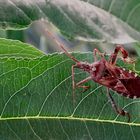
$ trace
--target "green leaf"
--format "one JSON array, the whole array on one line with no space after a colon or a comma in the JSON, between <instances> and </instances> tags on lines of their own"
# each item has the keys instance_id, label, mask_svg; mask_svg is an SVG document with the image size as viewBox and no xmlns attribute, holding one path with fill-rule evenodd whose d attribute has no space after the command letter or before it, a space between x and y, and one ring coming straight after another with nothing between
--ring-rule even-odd
<instances>
[{"instance_id":1,"label":"green leaf","mask_svg":"<svg viewBox=\"0 0 140 140\"><path fill-rule=\"evenodd\" d=\"M15 41L7 39L4 39L0 38L0 58L5 57L13 57L17 58L19 57L23 58L25 57L30 58L34 58L39 57L44 55L43 52L42 52L35 48L30 45L23 43L19 41Z\"/></svg>"},{"instance_id":2,"label":"green leaf","mask_svg":"<svg viewBox=\"0 0 140 140\"><path fill-rule=\"evenodd\" d=\"M8 1L10 0L0 0L0 24L1 28L19 29L26 28L33 22L40 19L46 19L54 24L64 34L70 38L74 38L89 41L95 41L99 40L102 41L106 41L114 43L128 43L138 41L140 41L140 20L139 16L140 8L140 1L129 0L89 0L91 1L83 0L54 0L37 0L39 1L31 0L30 1L24 0L20 1L14 0Z\"/></svg>"},{"instance_id":3,"label":"green leaf","mask_svg":"<svg viewBox=\"0 0 140 140\"><path fill-rule=\"evenodd\" d=\"M126 140L139 139L140 135L139 133L140 125L140 106L139 99L132 100L121 96L115 92L111 91L113 97L119 107L124 109L131 114L131 122L127 124L127 117L120 116L115 113L106 97L106 88L93 81L88 82L87 85L91 85L91 89L83 93L81 89L75 89L75 96L74 100L72 94L71 67L74 63L68 57L63 54L54 54L45 56L38 51L41 57L35 57L31 58L32 54L34 54L34 50L26 52L25 50L31 50L31 46L17 42L19 47L23 46L25 54L21 57L17 56L20 50L16 49L13 56L13 52L9 53L12 48L11 41L9 41L9 48L7 52L11 57L0 57L0 131L0 138L8 140L30 139L35 140L41 139L43 140L54 139L58 140L67 139L77 140L78 139L94 139L98 140L105 139L103 140L117 139L121 140L128 139ZM81 61L93 62L93 57L92 53L75 53L74 56ZM88 76L85 72L75 69L75 79L77 82ZM117 64L123 67L123 63ZM35 54L37 54L37 50L35 50ZM6 50L4 52L6 55Z\"/></svg>"},{"instance_id":4,"label":"green leaf","mask_svg":"<svg viewBox=\"0 0 140 140\"><path fill-rule=\"evenodd\" d=\"M136 43L134 47L138 55L139 57L140 55L140 43Z\"/></svg>"}]
</instances>

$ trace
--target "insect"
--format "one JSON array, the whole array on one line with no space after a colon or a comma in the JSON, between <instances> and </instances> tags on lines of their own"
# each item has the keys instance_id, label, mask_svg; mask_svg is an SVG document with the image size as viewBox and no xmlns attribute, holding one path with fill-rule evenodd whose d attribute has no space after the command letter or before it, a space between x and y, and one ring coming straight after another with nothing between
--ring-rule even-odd
<instances>
[{"instance_id":1,"label":"insect","mask_svg":"<svg viewBox=\"0 0 140 140\"><path fill-rule=\"evenodd\" d=\"M118 107L110 93L110 89L117 92L117 93L129 98L139 98L140 96L140 77L138 77L136 73L133 72L120 67L116 66L117 57L119 52L121 52L123 62L133 63L128 58L128 52L124 49L122 45L116 45L116 47L114 51L110 56L109 60L107 61L104 56L105 55L98 50L99 49L94 49L93 53L94 57L94 63L82 62L78 60L73 56L65 49L63 44L62 44L48 31L47 30L48 35L49 35L53 38L56 43L64 52L67 56L75 62L74 66L73 64L72 67L72 82L73 90L78 87L80 87L86 90L90 88L91 87L82 85L90 80L94 80L93 81L98 83L106 87L108 99L109 99L113 108L117 114L128 117L128 122L130 122L130 114L126 111ZM74 69L77 68L89 73L90 76L84 79L77 83L75 83L74 78ZM97 52L100 57L102 58L99 60L97 60Z\"/></svg>"}]
</instances>

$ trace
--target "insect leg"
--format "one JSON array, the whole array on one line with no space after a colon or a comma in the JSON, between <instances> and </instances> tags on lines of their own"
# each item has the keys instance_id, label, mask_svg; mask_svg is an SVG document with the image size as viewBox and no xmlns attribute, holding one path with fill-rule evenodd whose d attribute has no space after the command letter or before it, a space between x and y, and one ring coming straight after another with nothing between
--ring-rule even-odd
<instances>
[{"instance_id":1,"label":"insect leg","mask_svg":"<svg viewBox=\"0 0 140 140\"><path fill-rule=\"evenodd\" d=\"M113 98L110 93L108 87L107 90L107 94L109 101L110 101L113 108L119 115L126 116L128 117L128 122L130 122L130 114L122 109L119 109L116 104Z\"/></svg>"},{"instance_id":2,"label":"insect leg","mask_svg":"<svg viewBox=\"0 0 140 140\"><path fill-rule=\"evenodd\" d=\"M115 47L114 54L113 52L111 56L109 61L113 66L115 64L117 60L117 56L120 50L121 54L122 52L123 61L127 62L128 57L128 53L123 47L123 45L116 45L116 49Z\"/></svg>"},{"instance_id":3,"label":"insect leg","mask_svg":"<svg viewBox=\"0 0 140 140\"><path fill-rule=\"evenodd\" d=\"M97 60L96 54L98 53L101 57L104 57L105 54L100 52L99 50L95 48L93 52L94 58L95 63Z\"/></svg>"},{"instance_id":4,"label":"insect leg","mask_svg":"<svg viewBox=\"0 0 140 140\"><path fill-rule=\"evenodd\" d=\"M82 84L92 79L90 78L92 77L89 77L77 83L75 83L75 82L74 78L75 80L74 75L74 68L78 67L77 66L76 64L71 66L73 67L71 68L72 70L72 86L73 90L72 95L73 93L73 100L75 104L75 92L74 91L76 87L81 87L85 89L84 91L85 91L91 87L87 86L81 86L81 84Z\"/></svg>"},{"instance_id":5,"label":"insect leg","mask_svg":"<svg viewBox=\"0 0 140 140\"><path fill-rule=\"evenodd\" d=\"M74 69L76 66L77 65L72 65L71 70L72 68L72 85L73 91L72 95L73 93L73 99L75 103L75 92L74 94L75 87L74 74Z\"/></svg>"},{"instance_id":6,"label":"insect leg","mask_svg":"<svg viewBox=\"0 0 140 140\"><path fill-rule=\"evenodd\" d=\"M91 77L87 77L87 78L81 81L76 84L76 87L80 87L84 89L84 91L82 92L84 92L90 88L90 86L87 86L81 85L87 82L93 78Z\"/></svg>"}]
</instances>

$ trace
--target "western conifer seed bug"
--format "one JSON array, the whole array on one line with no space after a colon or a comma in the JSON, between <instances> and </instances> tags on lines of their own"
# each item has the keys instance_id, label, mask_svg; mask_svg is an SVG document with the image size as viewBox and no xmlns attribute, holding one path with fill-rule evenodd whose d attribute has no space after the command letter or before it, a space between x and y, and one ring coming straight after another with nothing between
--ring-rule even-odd
<instances>
[{"instance_id":1,"label":"western conifer seed bug","mask_svg":"<svg viewBox=\"0 0 140 140\"><path fill-rule=\"evenodd\" d=\"M117 92L117 93L129 98L139 98L140 96L140 78L137 74L133 72L120 67L116 66L117 56L120 51L122 55L122 59L124 62L133 63L129 58L128 56L128 52L124 49L122 45L116 45L116 47L114 51L111 55L108 61L105 59L104 54L99 51L98 49L94 49L93 53L94 57L94 61L93 63L83 62L78 60L67 51L62 43L60 43L48 30L47 32L48 34L64 52L67 56L75 62L74 66L73 64L72 67L72 82L73 90L78 87L80 87L86 90L90 88L91 87L82 85L90 80L94 80L93 81L98 83L106 87L108 99L109 99L113 108L117 114L128 117L128 122L130 122L130 114L126 111L118 107L110 93L109 90L112 89L112 90ZM77 68L89 73L90 76L84 79L77 83L75 83L74 78L74 69ZM96 54L97 54L102 57L101 58L100 60L97 60Z\"/></svg>"}]
</instances>

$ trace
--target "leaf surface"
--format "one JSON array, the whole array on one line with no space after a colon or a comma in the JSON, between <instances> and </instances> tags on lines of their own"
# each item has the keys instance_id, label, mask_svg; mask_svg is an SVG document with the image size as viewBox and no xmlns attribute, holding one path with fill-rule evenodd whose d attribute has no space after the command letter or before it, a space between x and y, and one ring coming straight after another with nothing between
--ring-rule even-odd
<instances>
[{"instance_id":1,"label":"leaf surface","mask_svg":"<svg viewBox=\"0 0 140 140\"><path fill-rule=\"evenodd\" d=\"M71 67L74 63L66 56L62 54L54 54L46 56L39 51L35 50L28 45L20 43L19 41L13 54L13 49L11 44L16 44L9 41L8 45L9 47L8 51L3 51L5 57L0 57L0 131L0 138L8 140L31 139L35 140L62 139L74 140L79 139L91 139L102 140L116 139L125 140L139 139L140 119L139 117L140 113L140 103L138 98L134 100L123 97L118 94L110 91L118 106L128 111L131 115L131 123L127 123L127 117L118 116L113 110L106 96L106 89L102 86L92 81L91 81L86 84L91 86L91 89L83 93L81 89L75 89L75 103L72 94ZM93 58L92 53L75 53L74 55L77 59L85 61L93 62ZM79 81L88 76L85 72L75 69L75 80ZM25 53L19 57L17 55L21 46ZM10 55L10 51L12 57L6 57L5 54ZM123 63L119 63L122 67L124 67ZM1 39L0 44L5 41ZM26 50L32 50L27 52ZM34 55L34 57L29 57Z\"/></svg>"},{"instance_id":2,"label":"leaf surface","mask_svg":"<svg viewBox=\"0 0 140 140\"><path fill-rule=\"evenodd\" d=\"M4 58L6 57L11 58L9 57L18 58L32 58L40 57L45 54L42 53L44 52L42 52L30 45L23 43L22 43L19 41L12 41L14 40L4 39L0 38L0 58Z\"/></svg>"}]
</instances>

